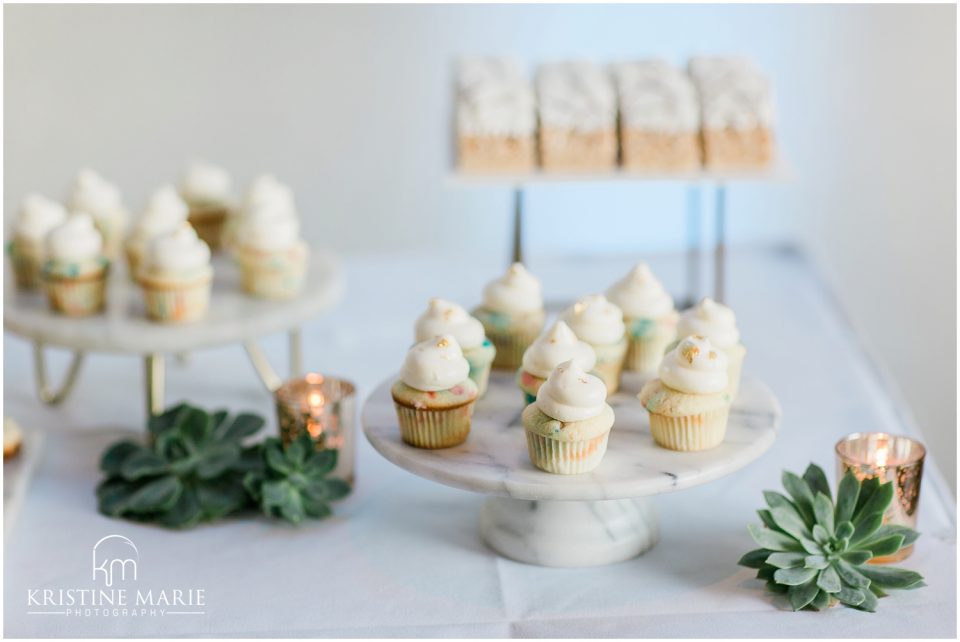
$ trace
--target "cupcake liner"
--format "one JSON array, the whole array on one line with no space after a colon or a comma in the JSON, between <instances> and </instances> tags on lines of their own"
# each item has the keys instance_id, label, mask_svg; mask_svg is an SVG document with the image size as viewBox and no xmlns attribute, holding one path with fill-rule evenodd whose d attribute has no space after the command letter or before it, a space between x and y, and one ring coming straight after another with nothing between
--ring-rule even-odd
<instances>
[{"instance_id":1,"label":"cupcake liner","mask_svg":"<svg viewBox=\"0 0 960 642\"><path fill-rule=\"evenodd\" d=\"M208 311L212 282L211 277L182 284L169 283L155 284L146 279L141 280L148 317L158 322L178 323L196 321L204 317Z\"/></svg>"},{"instance_id":2,"label":"cupcake liner","mask_svg":"<svg viewBox=\"0 0 960 642\"><path fill-rule=\"evenodd\" d=\"M241 271L241 283L244 291L254 296L271 299L289 299L297 296L302 289L305 278L307 261L307 250L305 245L299 245L289 250L265 253L239 250L238 255Z\"/></svg>"},{"instance_id":3,"label":"cupcake liner","mask_svg":"<svg viewBox=\"0 0 960 642\"><path fill-rule=\"evenodd\" d=\"M10 249L10 255L15 277L15 282L18 288L25 289L37 289L43 285L42 271L43 263L42 256L37 252L25 249L14 242Z\"/></svg>"},{"instance_id":4,"label":"cupcake liner","mask_svg":"<svg viewBox=\"0 0 960 642\"><path fill-rule=\"evenodd\" d=\"M45 284L49 302L52 309L68 316L78 317L90 315L99 312L104 308L106 291L106 269L96 274L76 278L64 277L45 278Z\"/></svg>"},{"instance_id":5,"label":"cupcake liner","mask_svg":"<svg viewBox=\"0 0 960 642\"><path fill-rule=\"evenodd\" d=\"M673 417L650 412L650 421L651 433L655 442L661 447L677 451L701 451L715 447L723 441L728 421L729 407L725 406L718 410L692 415Z\"/></svg>"},{"instance_id":6,"label":"cupcake liner","mask_svg":"<svg viewBox=\"0 0 960 642\"><path fill-rule=\"evenodd\" d=\"M609 430L598 436L588 440L570 441L563 441L551 438L526 429L529 457L534 466L548 473L570 475L588 472L596 468L600 463L606 451L609 434Z\"/></svg>"},{"instance_id":7,"label":"cupcake liner","mask_svg":"<svg viewBox=\"0 0 960 642\"><path fill-rule=\"evenodd\" d=\"M646 337L634 338L629 338L628 349L625 364L625 370L647 374L651 374L656 372L663 358L666 347L675 339L667 334L661 334Z\"/></svg>"},{"instance_id":8,"label":"cupcake liner","mask_svg":"<svg viewBox=\"0 0 960 642\"><path fill-rule=\"evenodd\" d=\"M401 436L405 443L419 448L432 449L446 448L462 444L467 438L469 433L474 402L472 401L459 407L439 410L417 409L395 402Z\"/></svg>"},{"instance_id":9,"label":"cupcake liner","mask_svg":"<svg viewBox=\"0 0 960 642\"><path fill-rule=\"evenodd\" d=\"M521 366L523 354L539 335L540 327L532 331L519 330L515 331L493 331L488 327L486 331L487 337L493 344L496 349L496 353L492 368L512 370Z\"/></svg>"},{"instance_id":10,"label":"cupcake liner","mask_svg":"<svg viewBox=\"0 0 960 642\"><path fill-rule=\"evenodd\" d=\"M225 224L229 214L229 208L221 205L210 206L192 206L187 220L195 230L199 238L205 242L213 252L222 248Z\"/></svg>"}]
</instances>

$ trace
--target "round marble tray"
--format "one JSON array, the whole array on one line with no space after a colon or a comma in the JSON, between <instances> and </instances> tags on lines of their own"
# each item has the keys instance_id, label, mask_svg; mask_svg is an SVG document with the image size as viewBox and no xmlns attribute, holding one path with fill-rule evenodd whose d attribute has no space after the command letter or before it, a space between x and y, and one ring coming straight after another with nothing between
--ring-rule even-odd
<instances>
[{"instance_id":1,"label":"round marble tray","mask_svg":"<svg viewBox=\"0 0 960 642\"><path fill-rule=\"evenodd\" d=\"M185 352L204 347L237 342L287 330L331 307L339 300L343 289L341 273L337 260L329 253L315 251L311 254L304 292L296 298L284 301L258 299L241 292L239 269L227 255L214 256L214 282L209 312L204 320L184 325L155 323L147 318L141 289L129 278L122 260L112 268L108 283L107 306L103 313L84 318L71 318L51 312L43 292L20 292L14 287L9 269L5 290L4 327L9 331L41 343L80 350L137 353Z\"/></svg>"},{"instance_id":2,"label":"round marble tray","mask_svg":"<svg viewBox=\"0 0 960 642\"><path fill-rule=\"evenodd\" d=\"M361 420L368 440L388 460L417 475L458 488L492 495L481 508L480 536L492 548L506 557L533 564L564 567L599 565L625 560L647 551L657 542L659 530L656 508L646 497L707 483L742 468L763 454L775 440L781 412L778 400L764 384L746 375L732 408L724 443L708 451L691 453L675 452L657 447L650 436L648 414L635 397L646 378L625 372L621 391L607 399L617 415L605 456L599 467L589 473L567 476L550 474L534 468L530 462L520 415L525 403L511 373L494 373L486 396L476 403L469 439L462 445L449 449L429 450L414 448L401 441L390 390L395 377L386 380L366 399Z\"/></svg>"},{"instance_id":3,"label":"round marble tray","mask_svg":"<svg viewBox=\"0 0 960 642\"><path fill-rule=\"evenodd\" d=\"M476 404L469 438L462 446L436 450L417 449L402 442L389 389L395 378L388 379L373 392L364 408L362 422L369 441L386 459L422 477L459 488L494 495L533 500L599 500L633 498L669 492L709 482L740 469L764 453L774 441L781 411L777 400L764 384L746 375L732 409L724 443L712 450L692 453L677 452L657 447L650 436L648 415L635 396L644 380L633 373L625 373L622 389L608 400L617 415L606 454L599 467L590 473L568 476L551 474L535 469L528 458L525 434L519 419L524 402L511 374L493 372L488 393Z\"/></svg>"}]
</instances>

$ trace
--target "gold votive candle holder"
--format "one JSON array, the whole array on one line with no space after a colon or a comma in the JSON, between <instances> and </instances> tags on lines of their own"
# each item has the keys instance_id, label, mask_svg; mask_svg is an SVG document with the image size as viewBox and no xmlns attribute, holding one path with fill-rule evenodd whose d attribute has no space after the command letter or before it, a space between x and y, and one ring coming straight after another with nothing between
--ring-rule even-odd
<instances>
[{"instance_id":1,"label":"gold votive candle holder","mask_svg":"<svg viewBox=\"0 0 960 642\"><path fill-rule=\"evenodd\" d=\"M352 485L354 481L355 455L356 389L353 382L317 373L309 373L304 376L287 380L274 392L281 440L286 445L305 432L309 434L314 441L318 450L328 448L339 450L337 466L330 475L346 480Z\"/></svg>"},{"instance_id":2,"label":"gold votive candle holder","mask_svg":"<svg viewBox=\"0 0 960 642\"><path fill-rule=\"evenodd\" d=\"M883 518L884 523L916 528L920 491L924 461L926 453L924 446L917 441L908 437L879 432L849 434L837 443L835 449L838 461L838 480L849 470L859 479L879 478L882 483L893 483L894 497ZM881 564L900 561L912 554L913 544L892 555L872 559L871 563Z\"/></svg>"}]
</instances>

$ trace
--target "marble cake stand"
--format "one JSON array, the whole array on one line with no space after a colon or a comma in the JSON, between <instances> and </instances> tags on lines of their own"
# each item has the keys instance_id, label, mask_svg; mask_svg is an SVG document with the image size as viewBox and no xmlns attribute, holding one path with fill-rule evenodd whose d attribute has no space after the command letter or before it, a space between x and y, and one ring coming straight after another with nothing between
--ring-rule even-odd
<instances>
[{"instance_id":1,"label":"marble cake stand","mask_svg":"<svg viewBox=\"0 0 960 642\"><path fill-rule=\"evenodd\" d=\"M84 318L70 318L50 311L44 292L18 292L9 271L5 285L4 328L33 342L38 395L45 404L58 404L70 394L86 352L107 352L140 355L144 358L147 411L156 414L164 408L164 353L183 354L194 350L223 344L242 343L267 389L275 389L282 380L270 365L256 339L277 332L289 332L291 371L295 374L301 370L300 324L338 303L344 289L338 261L329 253L314 251L311 255L304 290L297 298L284 301L258 299L241 292L239 270L229 256L214 256L214 279L209 312L203 321L186 324L161 324L147 319L142 293L126 272L124 261L117 262L109 277L106 309L102 313ZM61 388L55 391L48 385L44 352L47 346L66 348L73 353Z\"/></svg>"},{"instance_id":2,"label":"marble cake stand","mask_svg":"<svg viewBox=\"0 0 960 642\"><path fill-rule=\"evenodd\" d=\"M481 508L480 530L483 540L500 554L519 561L546 566L565 567L602 565L629 559L650 549L658 539L658 517L649 496L680 490L712 481L742 468L763 454L775 441L781 412L777 399L763 383L745 376L737 399L733 405L724 443L709 451L687 454L657 447L650 436L648 415L635 396L644 381L638 375L625 374L623 390L609 399L617 418L602 465L590 473L571 476L553 475L534 469L529 460L520 415L524 403L511 373L494 373L486 396L476 404L469 440L458 447L438 450L417 449L401 442L390 390L394 377L382 383L371 395L363 408L362 421L367 440L389 461L417 475L458 488L492 495Z\"/></svg>"}]
</instances>

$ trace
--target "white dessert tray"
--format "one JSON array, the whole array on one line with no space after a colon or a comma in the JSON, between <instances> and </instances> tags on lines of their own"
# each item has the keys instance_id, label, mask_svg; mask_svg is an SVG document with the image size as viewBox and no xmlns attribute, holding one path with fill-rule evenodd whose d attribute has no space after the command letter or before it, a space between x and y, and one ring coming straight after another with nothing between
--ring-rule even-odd
<instances>
[{"instance_id":1,"label":"white dessert tray","mask_svg":"<svg viewBox=\"0 0 960 642\"><path fill-rule=\"evenodd\" d=\"M106 308L102 313L82 318L72 318L51 311L44 292L19 292L12 281L11 269L5 284L4 328L33 342L38 395L44 403L55 404L64 400L71 391L86 352L93 351L134 354L144 357L146 372L146 397L148 413L157 413L163 409L164 375L164 353L178 354L223 344L242 343L265 386L272 390L282 382L255 341L260 337L277 332L288 332L290 337L291 369L296 374L301 368L299 326L305 321L334 306L342 296L343 282L338 261L329 253L312 251L304 287L299 296L288 300L257 299L241 291L239 269L227 255L216 255L213 260L214 279L209 311L204 319L193 323L165 324L147 319L141 288L130 279L123 261L114 263L109 276ZM73 356L60 390L52 390L48 384L43 350L47 345L71 349Z\"/></svg>"},{"instance_id":2,"label":"white dessert tray","mask_svg":"<svg viewBox=\"0 0 960 642\"><path fill-rule=\"evenodd\" d=\"M605 458L593 472L570 476L549 474L533 467L528 457L525 434L519 418L525 404L511 372L493 372L486 396L476 403L469 439L462 445L448 449L426 450L409 446L401 440L390 388L396 377L384 381L367 399L362 412L362 425L369 442L389 461L419 476L454 487L492 495L483 506L480 519L481 536L490 547L510 559L547 566L590 566L627 560L651 548L658 538L658 518L648 497L707 483L739 470L762 455L775 441L781 415L780 404L766 385L746 375L732 409L724 442L713 450L689 453L658 448L650 435L648 414L635 396L646 378L626 372L622 389L607 400L617 414Z\"/></svg>"}]
</instances>

